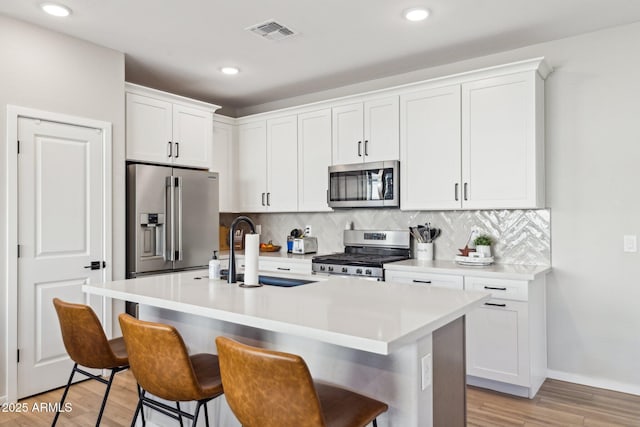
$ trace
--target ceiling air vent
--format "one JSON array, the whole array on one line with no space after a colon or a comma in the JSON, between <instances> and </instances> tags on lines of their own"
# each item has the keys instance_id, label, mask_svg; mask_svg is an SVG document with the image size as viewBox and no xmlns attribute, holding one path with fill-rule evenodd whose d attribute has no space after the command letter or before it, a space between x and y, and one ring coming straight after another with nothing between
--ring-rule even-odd
<instances>
[{"instance_id":1,"label":"ceiling air vent","mask_svg":"<svg viewBox=\"0 0 640 427\"><path fill-rule=\"evenodd\" d=\"M271 19L262 23L251 26L246 29L250 31L259 36L266 39L273 40L278 40L298 34L291 29Z\"/></svg>"}]
</instances>

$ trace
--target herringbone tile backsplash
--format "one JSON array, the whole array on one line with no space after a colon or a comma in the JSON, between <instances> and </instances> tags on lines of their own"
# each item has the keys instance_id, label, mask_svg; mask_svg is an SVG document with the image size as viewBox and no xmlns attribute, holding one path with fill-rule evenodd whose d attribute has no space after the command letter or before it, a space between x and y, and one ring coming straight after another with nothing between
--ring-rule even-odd
<instances>
[{"instance_id":1,"label":"herringbone tile backsplash","mask_svg":"<svg viewBox=\"0 0 640 427\"><path fill-rule=\"evenodd\" d=\"M465 246L473 227L478 227L482 233L491 235L495 242L492 249L496 262L508 264L544 265L550 264L550 209L532 210L501 210L424 212L420 211L403 211L396 209L352 209L318 213L272 213L248 214L262 229L262 241L266 242L270 240L286 247L286 237L293 228L303 229L307 225L311 225L313 235L318 237L319 253L343 252L342 233L346 224L352 222L355 229L408 230L408 227L429 222L431 226L442 229L442 234L435 242L435 259L453 260L459 249ZM237 214L221 214L220 219L221 225L229 225Z\"/></svg>"}]
</instances>

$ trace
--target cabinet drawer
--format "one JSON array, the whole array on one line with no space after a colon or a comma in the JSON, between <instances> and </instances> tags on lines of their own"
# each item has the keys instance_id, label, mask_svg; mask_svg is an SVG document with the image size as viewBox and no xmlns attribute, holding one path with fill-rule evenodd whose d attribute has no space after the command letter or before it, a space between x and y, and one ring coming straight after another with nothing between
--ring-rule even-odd
<instances>
[{"instance_id":1,"label":"cabinet drawer","mask_svg":"<svg viewBox=\"0 0 640 427\"><path fill-rule=\"evenodd\" d=\"M449 275L444 274L424 273L405 271L389 270L385 270L385 281L389 282L404 283L412 283L463 290L464 288L464 283L463 276Z\"/></svg>"},{"instance_id":2,"label":"cabinet drawer","mask_svg":"<svg viewBox=\"0 0 640 427\"><path fill-rule=\"evenodd\" d=\"M492 297L497 298L513 300L526 301L528 300L528 282L524 281L500 279L473 277L466 276L464 280L466 290L478 290L492 293Z\"/></svg>"},{"instance_id":3,"label":"cabinet drawer","mask_svg":"<svg viewBox=\"0 0 640 427\"><path fill-rule=\"evenodd\" d=\"M279 272L283 273L304 274L310 275L312 273L311 260L307 263L280 261L274 261L270 260L266 261L261 258L259 261L259 267L260 271Z\"/></svg>"}]
</instances>

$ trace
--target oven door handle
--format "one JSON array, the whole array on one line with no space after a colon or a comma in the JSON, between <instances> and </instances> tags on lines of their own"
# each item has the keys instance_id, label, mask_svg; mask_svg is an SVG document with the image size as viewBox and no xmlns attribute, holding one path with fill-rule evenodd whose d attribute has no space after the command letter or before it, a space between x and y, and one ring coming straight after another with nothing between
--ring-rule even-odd
<instances>
[{"instance_id":1,"label":"oven door handle","mask_svg":"<svg viewBox=\"0 0 640 427\"><path fill-rule=\"evenodd\" d=\"M383 184L384 178L384 169L380 169L379 171L378 180L378 192L379 200L384 200L384 188Z\"/></svg>"}]
</instances>

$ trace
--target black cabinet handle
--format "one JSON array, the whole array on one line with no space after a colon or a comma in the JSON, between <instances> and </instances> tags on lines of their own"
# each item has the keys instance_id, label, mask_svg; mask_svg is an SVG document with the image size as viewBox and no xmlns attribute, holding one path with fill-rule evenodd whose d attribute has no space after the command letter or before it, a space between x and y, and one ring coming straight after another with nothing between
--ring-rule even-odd
<instances>
[{"instance_id":1,"label":"black cabinet handle","mask_svg":"<svg viewBox=\"0 0 640 427\"><path fill-rule=\"evenodd\" d=\"M268 192L266 193L267 197L267 206L270 206L270 192Z\"/></svg>"},{"instance_id":2,"label":"black cabinet handle","mask_svg":"<svg viewBox=\"0 0 640 427\"><path fill-rule=\"evenodd\" d=\"M505 291L508 289L505 287L498 287L484 286L484 289L491 290L496 290Z\"/></svg>"},{"instance_id":3,"label":"black cabinet handle","mask_svg":"<svg viewBox=\"0 0 640 427\"><path fill-rule=\"evenodd\" d=\"M175 144L176 149L176 153L175 157L178 158L179 156L179 144L177 141Z\"/></svg>"},{"instance_id":4,"label":"black cabinet handle","mask_svg":"<svg viewBox=\"0 0 640 427\"><path fill-rule=\"evenodd\" d=\"M459 190L459 183L455 183L454 189L454 193L455 201L459 201L458 188Z\"/></svg>"},{"instance_id":5,"label":"black cabinet handle","mask_svg":"<svg viewBox=\"0 0 640 427\"><path fill-rule=\"evenodd\" d=\"M465 201L468 200L468 183L465 182L464 185L464 199Z\"/></svg>"},{"instance_id":6,"label":"black cabinet handle","mask_svg":"<svg viewBox=\"0 0 640 427\"><path fill-rule=\"evenodd\" d=\"M502 307L506 307L506 304L502 303L492 303L486 302L488 303L484 303L484 305L491 306Z\"/></svg>"},{"instance_id":7,"label":"black cabinet handle","mask_svg":"<svg viewBox=\"0 0 640 427\"><path fill-rule=\"evenodd\" d=\"M431 281L427 281L414 279L413 280L414 283L420 283L429 284L433 283Z\"/></svg>"},{"instance_id":8,"label":"black cabinet handle","mask_svg":"<svg viewBox=\"0 0 640 427\"><path fill-rule=\"evenodd\" d=\"M167 157L172 157L172 145L171 141L168 141L167 152Z\"/></svg>"},{"instance_id":9,"label":"black cabinet handle","mask_svg":"<svg viewBox=\"0 0 640 427\"><path fill-rule=\"evenodd\" d=\"M361 157L362 157L362 141L358 141L358 156Z\"/></svg>"},{"instance_id":10,"label":"black cabinet handle","mask_svg":"<svg viewBox=\"0 0 640 427\"><path fill-rule=\"evenodd\" d=\"M289 268L277 267L277 270L288 271L292 270Z\"/></svg>"},{"instance_id":11,"label":"black cabinet handle","mask_svg":"<svg viewBox=\"0 0 640 427\"><path fill-rule=\"evenodd\" d=\"M364 143L364 155L367 156L368 156L368 140L365 140Z\"/></svg>"}]
</instances>

